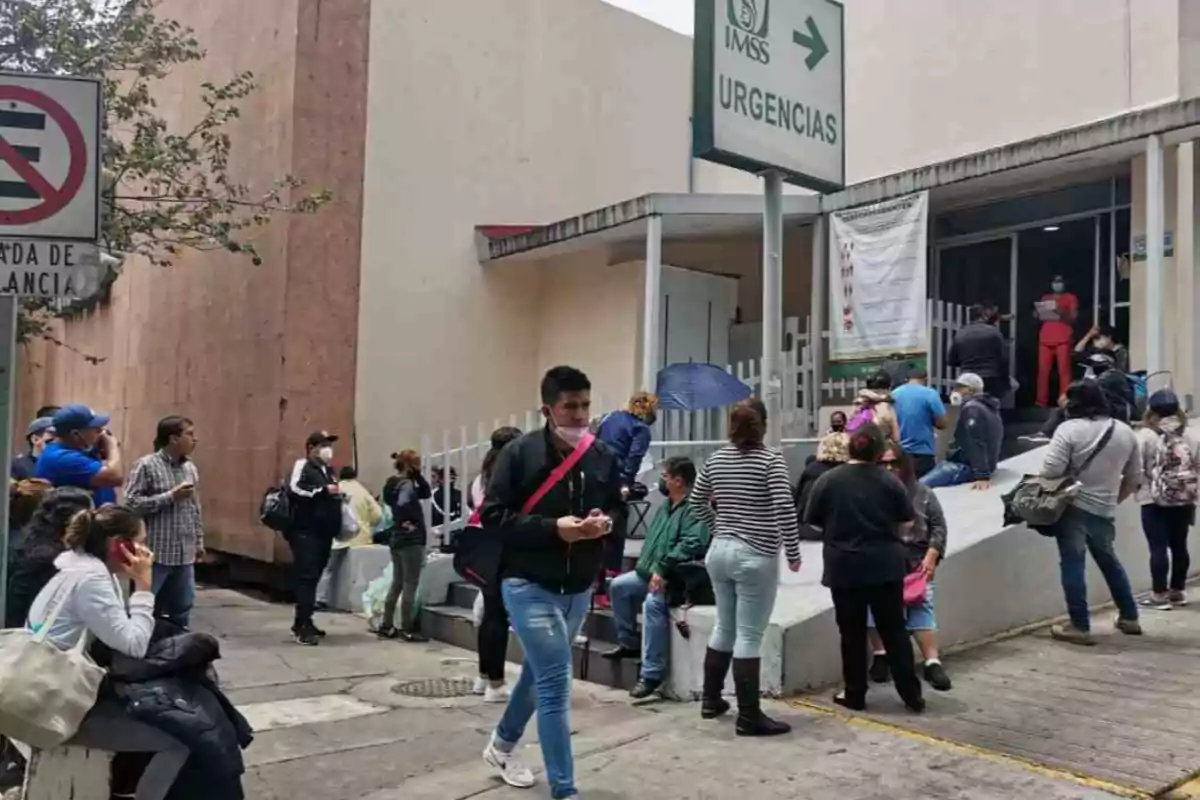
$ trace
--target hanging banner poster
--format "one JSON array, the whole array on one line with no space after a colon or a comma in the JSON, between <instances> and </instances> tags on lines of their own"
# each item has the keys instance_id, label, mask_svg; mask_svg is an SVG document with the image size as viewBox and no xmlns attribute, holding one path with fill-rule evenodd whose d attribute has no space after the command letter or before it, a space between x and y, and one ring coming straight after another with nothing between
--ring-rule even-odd
<instances>
[{"instance_id":1,"label":"hanging banner poster","mask_svg":"<svg viewBox=\"0 0 1200 800\"><path fill-rule=\"evenodd\" d=\"M928 349L927 290L927 234L928 192L924 192L831 214L829 219L830 265L830 361L878 359L893 354L923 353Z\"/></svg>"}]
</instances>

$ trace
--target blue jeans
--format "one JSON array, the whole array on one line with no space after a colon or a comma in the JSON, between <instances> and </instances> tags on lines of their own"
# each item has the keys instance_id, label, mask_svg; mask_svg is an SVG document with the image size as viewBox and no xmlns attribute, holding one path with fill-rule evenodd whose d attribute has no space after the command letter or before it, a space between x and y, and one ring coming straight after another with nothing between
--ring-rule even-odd
<instances>
[{"instance_id":1,"label":"blue jeans","mask_svg":"<svg viewBox=\"0 0 1200 800\"><path fill-rule=\"evenodd\" d=\"M640 643L643 656L641 674L643 680L661 681L665 678L669 651L670 622L669 609L665 592L657 594L650 593L648 584L634 570L621 575L612 581L609 587L609 595L617 628L618 644L624 647L638 649L637 610L641 605L643 619Z\"/></svg>"},{"instance_id":2,"label":"blue jeans","mask_svg":"<svg viewBox=\"0 0 1200 800\"><path fill-rule=\"evenodd\" d=\"M1138 620L1138 610L1127 574L1114 551L1115 526L1113 521L1081 510L1075 507L1069 507L1054 529L1060 554L1061 581L1072 626L1081 631L1090 631L1090 614L1087 597L1086 574L1086 555L1089 551L1102 573L1122 619Z\"/></svg>"},{"instance_id":3,"label":"blue jeans","mask_svg":"<svg viewBox=\"0 0 1200 800\"><path fill-rule=\"evenodd\" d=\"M575 797L573 758L570 739L570 698L572 675L572 645L587 616L590 600L590 590L577 594L557 594L528 581L510 578L503 581L502 594L512 625L524 652L522 668L506 709L495 731L494 740L498 749L510 753L521 738L531 716L537 711L538 735L552 798Z\"/></svg>"},{"instance_id":4,"label":"blue jeans","mask_svg":"<svg viewBox=\"0 0 1200 800\"><path fill-rule=\"evenodd\" d=\"M190 612L194 604L196 590L194 564L176 566L153 564L152 591L155 596L155 616L166 619L182 628L188 628Z\"/></svg>"},{"instance_id":5,"label":"blue jeans","mask_svg":"<svg viewBox=\"0 0 1200 800\"><path fill-rule=\"evenodd\" d=\"M971 482L976 479L969 466L953 462L945 461L935 467L920 479L920 483L928 488L939 488L955 486Z\"/></svg>"},{"instance_id":6,"label":"blue jeans","mask_svg":"<svg viewBox=\"0 0 1200 800\"><path fill-rule=\"evenodd\" d=\"M779 557L762 555L740 540L729 536L718 536L713 542L705 559L716 601L716 623L708 645L712 650L732 654L739 659L754 659L760 657L762 639L774 606L779 582Z\"/></svg>"}]
</instances>

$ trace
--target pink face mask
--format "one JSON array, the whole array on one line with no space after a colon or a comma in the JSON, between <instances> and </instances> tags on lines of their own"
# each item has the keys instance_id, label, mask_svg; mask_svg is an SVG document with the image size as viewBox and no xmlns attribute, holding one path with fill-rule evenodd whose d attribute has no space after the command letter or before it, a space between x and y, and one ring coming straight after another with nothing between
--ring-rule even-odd
<instances>
[{"instance_id":1,"label":"pink face mask","mask_svg":"<svg viewBox=\"0 0 1200 800\"><path fill-rule=\"evenodd\" d=\"M578 427L567 427L554 425L554 433L568 445L573 448L578 446L588 432L588 426Z\"/></svg>"}]
</instances>

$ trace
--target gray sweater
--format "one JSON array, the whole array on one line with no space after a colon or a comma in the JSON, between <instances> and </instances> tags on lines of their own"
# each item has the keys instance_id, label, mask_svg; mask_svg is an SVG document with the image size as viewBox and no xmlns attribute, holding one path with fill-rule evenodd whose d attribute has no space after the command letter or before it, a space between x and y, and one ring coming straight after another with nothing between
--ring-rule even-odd
<instances>
[{"instance_id":1,"label":"gray sweater","mask_svg":"<svg viewBox=\"0 0 1200 800\"><path fill-rule=\"evenodd\" d=\"M1104 449L1078 477L1082 487L1071 503L1083 511L1107 518L1113 518L1122 492L1132 493L1140 485L1142 477L1142 459L1136 436L1127 424L1104 417L1092 419L1070 419L1058 427L1048 447L1041 476L1055 478L1079 468L1097 446L1110 424L1115 424L1112 436Z\"/></svg>"}]
</instances>

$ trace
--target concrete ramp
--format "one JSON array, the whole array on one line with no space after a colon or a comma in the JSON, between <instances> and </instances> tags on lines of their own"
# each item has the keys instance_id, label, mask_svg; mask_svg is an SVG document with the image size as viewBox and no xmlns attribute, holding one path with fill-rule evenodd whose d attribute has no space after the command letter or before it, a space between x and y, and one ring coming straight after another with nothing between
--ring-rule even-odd
<instances>
[{"instance_id":1,"label":"concrete ramp","mask_svg":"<svg viewBox=\"0 0 1200 800\"><path fill-rule=\"evenodd\" d=\"M938 570L936 607L942 648L970 642L1066 614L1059 578L1058 551L1054 541L1022 526L1003 526L1001 497L1025 474L1040 471L1044 448L1039 448L1003 462L988 492L976 492L965 486L936 490L946 513L949 530L947 558ZM795 575L782 566L779 593L763 652L763 688L770 694L792 693L833 683L840 679L840 653L830 594L821 584L822 550L820 543L802 544L803 568ZM673 632L673 689L682 696L699 691L704 647L713 623L714 608L694 608L688 613L693 633L687 642ZM1117 519L1117 549L1137 593L1149 589L1148 555L1137 504L1130 500L1119 509ZM1092 603L1107 603L1111 598L1101 575L1089 559L1088 584ZM1103 630L1110 622L1099 618L1095 628Z\"/></svg>"}]
</instances>

